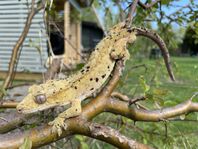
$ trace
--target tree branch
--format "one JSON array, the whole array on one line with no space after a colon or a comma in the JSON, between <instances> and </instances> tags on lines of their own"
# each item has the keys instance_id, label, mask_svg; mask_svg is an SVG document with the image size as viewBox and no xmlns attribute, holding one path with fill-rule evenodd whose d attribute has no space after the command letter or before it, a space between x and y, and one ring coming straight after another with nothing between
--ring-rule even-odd
<instances>
[{"instance_id":1,"label":"tree branch","mask_svg":"<svg viewBox=\"0 0 198 149\"><path fill-rule=\"evenodd\" d=\"M57 134L51 132L51 127L46 125L44 126L35 128L30 130L31 131L26 131L22 133L16 133L12 134L0 135L0 141L1 139L0 145L0 149L3 148L17 148L22 144L24 139L28 137L32 142L34 148L39 147L43 145L48 144L55 141L70 135L78 134L85 135L89 137L104 141L115 146L119 148L123 148L142 149L149 149L149 147L143 144L137 142L122 135L117 131L109 127L108 127L95 123L88 122L78 118L72 118L67 121L67 131L63 131L65 132L59 137L57 137Z\"/></svg>"},{"instance_id":2,"label":"tree branch","mask_svg":"<svg viewBox=\"0 0 198 149\"><path fill-rule=\"evenodd\" d=\"M127 26L130 26L132 23L133 17L135 13L137 5L139 0L134 0L132 4L130 4L130 9L127 16L126 21L127 19Z\"/></svg>"},{"instance_id":3,"label":"tree branch","mask_svg":"<svg viewBox=\"0 0 198 149\"><path fill-rule=\"evenodd\" d=\"M9 131L14 129L16 128L27 121L31 120L29 119L33 117L33 115L23 115L16 113L10 113L8 114L4 114L0 115L0 134L3 133L9 132Z\"/></svg>"},{"instance_id":4,"label":"tree branch","mask_svg":"<svg viewBox=\"0 0 198 149\"><path fill-rule=\"evenodd\" d=\"M166 67L169 75L172 81L175 81L175 77L173 72L172 70L170 58L169 52L164 41L163 40L157 33L147 30L149 29L143 28L135 28L136 34L138 36L143 36L148 38L154 41L159 47L162 53Z\"/></svg>"},{"instance_id":5,"label":"tree branch","mask_svg":"<svg viewBox=\"0 0 198 149\"><path fill-rule=\"evenodd\" d=\"M106 104L106 108L105 108L107 112L110 112L115 114L119 114L123 116L127 117L135 121L140 121L155 122L160 121L167 120L170 118L171 118L185 114L187 114L193 112L198 112L198 103L194 103L190 100L188 100L175 106L161 109L157 110L149 110L139 109L134 105L130 107L129 107L128 103L111 98Z\"/></svg>"}]
</instances>

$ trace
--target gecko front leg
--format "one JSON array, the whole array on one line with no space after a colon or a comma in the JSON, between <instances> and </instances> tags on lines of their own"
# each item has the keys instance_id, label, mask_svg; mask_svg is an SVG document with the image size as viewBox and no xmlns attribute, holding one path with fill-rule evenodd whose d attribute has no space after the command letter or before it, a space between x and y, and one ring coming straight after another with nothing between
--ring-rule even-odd
<instances>
[{"instance_id":1,"label":"gecko front leg","mask_svg":"<svg viewBox=\"0 0 198 149\"><path fill-rule=\"evenodd\" d=\"M127 38L123 38L116 42L112 49L110 53L110 57L115 60L120 59L124 60L125 61L129 59L130 57L130 55L127 49Z\"/></svg>"},{"instance_id":2,"label":"gecko front leg","mask_svg":"<svg viewBox=\"0 0 198 149\"><path fill-rule=\"evenodd\" d=\"M81 101L79 100L73 100L71 103L71 107L65 111L59 114L58 117L56 117L53 121L49 122L49 125L52 125L52 132L57 132L59 136L62 134L62 128L65 129L67 128L67 125L64 123L65 119L73 117L80 115L81 111Z\"/></svg>"}]
</instances>

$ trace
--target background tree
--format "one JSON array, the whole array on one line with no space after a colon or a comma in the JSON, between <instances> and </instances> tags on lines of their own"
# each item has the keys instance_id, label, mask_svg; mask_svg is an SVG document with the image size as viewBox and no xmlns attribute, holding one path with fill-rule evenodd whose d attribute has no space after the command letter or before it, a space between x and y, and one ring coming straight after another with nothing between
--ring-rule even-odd
<instances>
[{"instance_id":1,"label":"background tree","mask_svg":"<svg viewBox=\"0 0 198 149\"><path fill-rule=\"evenodd\" d=\"M182 49L183 53L190 53L190 55L197 55L198 53L198 23L196 23L193 25L188 27L185 33L185 34L182 45Z\"/></svg>"}]
</instances>

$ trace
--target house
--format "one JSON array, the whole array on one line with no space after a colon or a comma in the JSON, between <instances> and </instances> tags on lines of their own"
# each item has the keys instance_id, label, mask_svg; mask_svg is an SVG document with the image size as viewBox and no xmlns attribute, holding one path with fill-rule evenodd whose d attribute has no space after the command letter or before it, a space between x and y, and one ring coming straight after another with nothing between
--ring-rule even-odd
<instances>
[{"instance_id":1,"label":"house","mask_svg":"<svg viewBox=\"0 0 198 149\"><path fill-rule=\"evenodd\" d=\"M62 31L57 32L52 29L56 27L52 24L48 24L48 32L50 28L50 32L47 33L53 42L53 38L59 40L59 47L57 47L57 41L51 43L52 49L54 54L58 56L64 56L64 64L77 63L81 62L82 44L82 28L83 24L79 21L75 22L71 20L71 10L75 10L78 12L83 8L89 6L89 0L59 0L54 2L55 8L60 14L63 18L61 22L56 22L56 25L62 26ZM42 73L46 71L44 64L50 53L47 42L48 42L48 38L46 35L46 30L44 24L43 15L43 11L40 11L34 18L30 29L26 39L23 44L21 48L20 57L17 67L17 71L15 79L37 80L42 78ZM32 0L14 0L10 1L6 0L1 0L0 3L0 79L5 78L6 72L8 69L9 62L12 50L13 47L21 33L25 24L26 19L28 12L28 1L30 5ZM63 38L57 38L61 36Z\"/></svg>"}]
</instances>

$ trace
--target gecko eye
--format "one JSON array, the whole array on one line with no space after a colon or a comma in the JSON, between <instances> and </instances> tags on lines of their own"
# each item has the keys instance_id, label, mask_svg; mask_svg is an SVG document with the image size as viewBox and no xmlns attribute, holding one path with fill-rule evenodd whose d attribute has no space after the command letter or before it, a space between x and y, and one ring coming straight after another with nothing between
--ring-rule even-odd
<instances>
[{"instance_id":1,"label":"gecko eye","mask_svg":"<svg viewBox=\"0 0 198 149\"><path fill-rule=\"evenodd\" d=\"M38 94L40 95L36 95L34 99L34 101L38 104L42 104L46 102L46 96L43 94Z\"/></svg>"}]
</instances>

